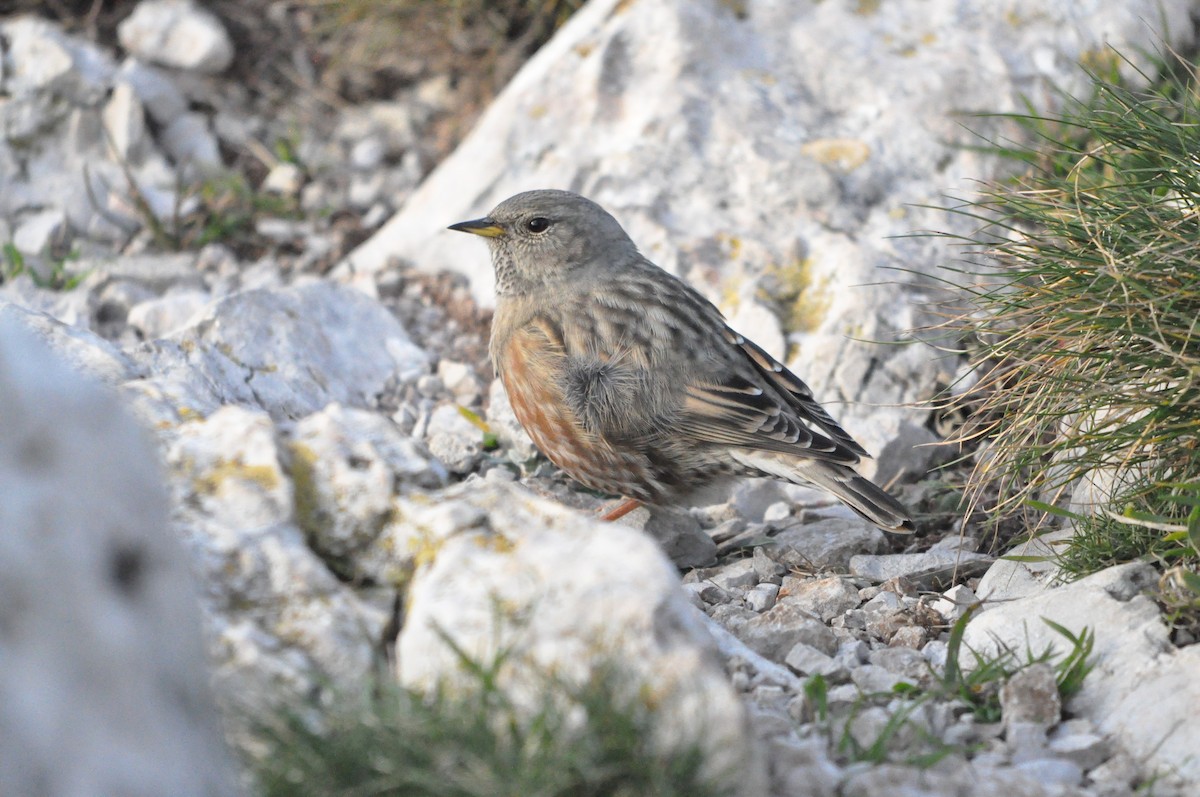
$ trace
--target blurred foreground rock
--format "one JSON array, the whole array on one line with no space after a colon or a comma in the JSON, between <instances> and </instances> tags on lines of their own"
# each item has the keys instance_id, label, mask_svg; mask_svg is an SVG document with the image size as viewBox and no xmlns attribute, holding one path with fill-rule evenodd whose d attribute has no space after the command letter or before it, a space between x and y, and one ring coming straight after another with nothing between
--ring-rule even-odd
<instances>
[{"instance_id":1,"label":"blurred foreground rock","mask_svg":"<svg viewBox=\"0 0 1200 797\"><path fill-rule=\"evenodd\" d=\"M0 317L0 569L0 794L69 797L76 795L219 797L237 795L235 773L209 687L195 587L182 546L168 523L168 507L155 452L113 392L68 367L12 317Z\"/></svg>"},{"instance_id":2,"label":"blurred foreground rock","mask_svg":"<svg viewBox=\"0 0 1200 797\"><path fill-rule=\"evenodd\" d=\"M444 687L454 693L480 688L479 676L464 665L463 657L485 668L498 661L497 685L520 707L532 713L539 709L548 676L578 688L613 667L624 692L613 700L645 702L656 716L655 741L662 750L686 750L695 745L706 753L706 770L741 795L766 795L764 760L756 752L744 708L729 683L711 638L679 590L674 569L651 540L633 530L587 518L510 485L467 485L432 502L417 498L404 505L405 521L423 530L424 548L409 588L406 620L397 642L397 672L401 683L429 691Z\"/></svg>"}]
</instances>

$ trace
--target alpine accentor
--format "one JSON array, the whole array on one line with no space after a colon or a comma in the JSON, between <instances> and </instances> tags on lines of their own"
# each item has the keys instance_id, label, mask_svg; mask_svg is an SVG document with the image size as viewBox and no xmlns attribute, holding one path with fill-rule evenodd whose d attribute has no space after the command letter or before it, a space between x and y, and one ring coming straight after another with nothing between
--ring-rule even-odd
<instances>
[{"instance_id":1,"label":"alpine accentor","mask_svg":"<svg viewBox=\"0 0 1200 797\"><path fill-rule=\"evenodd\" d=\"M518 193L500 204L485 218L453 224L450 229L484 236L492 253L497 297L490 344L491 358L518 418L542 453L584 486L629 498L610 518L643 503L670 504L709 481L733 474L769 476L823 488L877 526L896 533L913 530L903 505L853 469L866 452L817 402L807 385L753 342L729 328L718 310L695 290L644 258L612 215L588 199L559 189Z\"/></svg>"}]
</instances>

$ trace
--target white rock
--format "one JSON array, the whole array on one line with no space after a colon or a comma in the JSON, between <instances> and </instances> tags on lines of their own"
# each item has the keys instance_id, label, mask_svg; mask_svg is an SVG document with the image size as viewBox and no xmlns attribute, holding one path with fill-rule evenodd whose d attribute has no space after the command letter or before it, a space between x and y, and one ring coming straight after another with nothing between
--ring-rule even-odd
<instances>
[{"instance_id":1,"label":"white rock","mask_svg":"<svg viewBox=\"0 0 1200 797\"><path fill-rule=\"evenodd\" d=\"M1032 721L1019 718L1019 712L1010 711L1008 716L1004 716L1005 742L1011 759L1014 763L1046 757L1047 745L1047 722L1039 720ZM1053 709L1057 718L1058 703L1056 699Z\"/></svg>"},{"instance_id":2,"label":"white rock","mask_svg":"<svg viewBox=\"0 0 1200 797\"><path fill-rule=\"evenodd\" d=\"M752 588L746 593L745 600L747 605L752 611L761 612L768 610L773 607L780 589L779 585L767 583L760 583Z\"/></svg>"},{"instance_id":3,"label":"white rock","mask_svg":"<svg viewBox=\"0 0 1200 797\"><path fill-rule=\"evenodd\" d=\"M518 464L524 464L535 458L538 454L537 448L516 418L501 380L495 378L489 387L488 398L487 420L490 428L504 448L510 460Z\"/></svg>"},{"instance_id":4,"label":"white rock","mask_svg":"<svg viewBox=\"0 0 1200 797\"><path fill-rule=\"evenodd\" d=\"M724 565L710 577L713 582L726 590L745 589L752 587L761 581L751 559L739 559Z\"/></svg>"},{"instance_id":5,"label":"white rock","mask_svg":"<svg viewBox=\"0 0 1200 797\"><path fill-rule=\"evenodd\" d=\"M222 163L218 143L210 129L206 118L201 113L187 112L169 121L159 135L159 141L176 166L209 169L219 167Z\"/></svg>"},{"instance_id":6,"label":"white rock","mask_svg":"<svg viewBox=\"0 0 1200 797\"><path fill-rule=\"evenodd\" d=\"M158 292L162 292L189 286L201 289L203 283L200 277L197 254L193 252L171 253L159 253L136 255L99 255L82 257L74 263L80 271L97 273L111 279L136 281Z\"/></svg>"},{"instance_id":7,"label":"white rock","mask_svg":"<svg viewBox=\"0 0 1200 797\"><path fill-rule=\"evenodd\" d=\"M972 590L964 584L959 584L944 592L942 597L932 603L930 607L950 623L957 621L978 599Z\"/></svg>"},{"instance_id":8,"label":"white rock","mask_svg":"<svg viewBox=\"0 0 1200 797\"><path fill-rule=\"evenodd\" d=\"M858 590L846 579L838 577L804 579L789 576L785 577L780 596L780 602L792 603L809 614L826 622L850 609L856 608L859 604Z\"/></svg>"},{"instance_id":9,"label":"white rock","mask_svg":"<svg viewBox=\"0 0 1200 797\"><path fill-rule=\"evenodd\" d=\"M23 95L57 96L78 104L94 104L102 98L115 69L113 61L102 48L81 38L66 35L57 25L31 15L0 21L0 29L6 42L4 85L10 101ZM43 105L44 110L54 110Z\"/></svg>"},{"instance_id":10,"label":"white rock","mask_svg":"<svg viewBox=\"0 0 1200 797\"><path fill-rule=\"evenodd\" d=\"M753 616L740 627L733 629L739 638L759 654L774 661L783 661L788 652L795 644L802 643L830 656L837 652L838 642L832 631L821 621L815 618L799 604L777 597L775 605L757 616Z\"/></svg>"},{"instance_id":11,"label":"white rock","mask_svg":"<svg viewBox=\"0 0 1200 797\"><path fill-rule=\"evenodd\" d=\"M411 342L403 327L385 307L358 292L322 281L278 290L247 290L213 303L185 329L135 352L158 382L189 385L187 392L202 406L218 403L242 403L263 407L275 417L303 417L333 402L359 407L369 407L390 382L414 380L428 369L428 356Z\"/></svg>"},{"instance_id":12,"label":"white rock","mask_svg":"<svg viewBox=\"0 0 1200 797\"><path fill-rule=\"evenodd\" d=\"M1027 648L1040 653L1049 646L1062 654L1068 643L1041 620L1044 616L1078 634L1086 627L1096 634L1093 656L1094 668L1084 680L1080 691L1064 707L1073 716L1090 719L1101 732L1111 735L1152 771L1165 773L1162 785L1165 789L1200 781L1200 762L1194 754L1200 745L1193 707L1200 705L1200 685L1194 676L1200 666L1200 646L1173 648L1156 604L1142 593L1157 581L1157 573L1148 564L1136 563L1110 568L1070 584L988 608L968 625L963 642L983 655L993 655L1001 643L1022 652Z\"/></svg>"},{"instance_id":13,"label":"white rock","mask_svg":"<svg viewBox=\"0 0 1200 797\"><path fill-rule=\"evenodd\" d=\"M881 583L897 577L907 578L923 588L936 587L950 580L974 573L983 573L993 560L989 555L968 552L937 550L931 550L921 553L903 554L861 555L851 556L849 563L849 573Z\"/></svg>"},{"instance_id":14,"label":"white rock","mask_svg":"<svg viewBox=\"0 0 1200 797\"><path fill-rule=\"evenodd\" d=\"M127 318L128 325L138 331L144 339L155 339L164 337L184 327L191 318L208 304L210 297L206 292L196 290L184 290L142 301L130 308Z\"/></svg>"},{"instance_id":15,"label":"white rock","mask_svg":"<svg viewBox=\"0 0 1200 797\"><path fill-rule=\"evenodd\" d=\"M350 205L359 210L366 210L382 197L385 190L385 176L380 170L367 173L353 175L350 180L346 198Z\"/></svg>"},{"instance_id":16,"label":"white rock","mask_svg":"<svg viewBox=\"0 0 1200 797\"><path fill-rule=\"evenodd\" d=\"M1020 543L991 565L981 578L977 588L978 596L987 603L999 603L1047 591L1061 574L1056 563L1057 553L1053 544L1070 537L1071 531L1059 528Z\"/></svg>"},{"instance_id":17,"label":"white rock","mask_svg":"<svg viewBox=\"0 0 1200 797\"><path fill-rule=\"evenodd\" d=\"M60 359L77 371L81 371L110 384L119 384L138 375L138 369L124 353L108 341L85 329L66 325L45 314L26 310L13 303L0 300L0 322L19 325L36 337Z\"/></svg>"},{"instance_id":18,"label":"white rock","mask_svg":"<svg viewBox=\"0 0 1200 797\"><path fill-rule=\"evenodd\" d=\"M773 763L778 783L772 793L783 795L805 795L809 797L836 797L839 793L839 785L842 773L837 765L832 761L825 742L820 738L797 739L775 738L772 742L770 757Z\"/></svg>"},{"instance_id":19,"label":"white rock","mask_svg":"<svg viewBox=\"0 0 1200 797\"><path fill-rule=\"evenodd\" d=\"M1079 765L1071 761L1049 758L1024 760L1015 764L1015 769L1031 776L1041 783L1068 786L1077 786L1083 781L1083 772Z\"/></svg>"},{"instance_id":20,"label":"white rock","mask_svg":"<svg viewBox=\"0 0 1200 797\"><path fill-rule=\"evenodd\" d=\"M870 663L901 676L909 683L916 684L922 684L930 679L929 667L919 652L907 647L887 647L871 651L867 658Z\"/></svg>"},{"instance_id":21,"label":"white rock","mask_svg":"<svg viewBox=\"0 0 1200 797\"><path fill-rule=\"evenodd\" d=\"M836 682L842 681L847 677L848 672L844 664L832 657L803 642L799 642L792 646L784 660L787 665L798 673L805 676L820 675Z\"/></svg>"},{"instance_id":22,"label":"white rock","mask_svg":"<svg viewBox=\"0 0 1200 797\"><path fill-rule=\"evenodd\" d=\"M865 693L889 693L893 691L895 686L904 681L902 677L879 666L870 664L850 670L851 681Z\"/></svg>"},{"instance_id":23,"label":"white rock","mask_svg":"<svg viewBox=\"0 0 1200 797\"><path fill-rule=\"evenodd\" d=\"M900 596L893 592L889 591L881 591L861 606L863 611L877 613L885 613L894 612L900 610L903 605Z\"/></svg>"},{"instance_id":24,"label":"white rock","mask_svg":"<svg viewBox=\"0 0 1200 797\"><path fill-rule=\"evenodd\" d=\"M255 220L255 232L277 243L288 243L314 237L313 223L302 219L290 219L268 216L264 216Z\"/></svg>"},{"instance_id":25,"label":"white rock","mask_svg":"<svg viewBox=\"0 0 1200 797\"><path fill-rule=\"evenodd\" d=\"M0 793L7 795L121 794L131 797L170 794L210 797L238 794L233 763L226 750L209 689L192 577L178 541L168 531L167 507L153 450L110 392L66 367L9 315L0 317L0 514L0 626L5 629L0 668Z\"/></svg>"},{"instance_id":26,"label":"white rock","mask_svg":"<svg viewBox=\"0 0 1200 797\"><path fill-rule=\"evenodd\" d=\"M1110 749L1104 738L1093 733L1059 733L1056 728L1051 736L1047 746L1048 751L1055 757L1068 759L1085 770L1090 770L1105 762L1109 757Z\"/></svg>"},{"instance_id":27,"label":"white rock","mask_svg":"<svg viewBox=\"0 0 1200 797\"><path fill-rule=\"evenodd\" d=\"M217 695L224 705L239 709L237 717L315 694L330 687L353 688L371 673L374 647L386 622L385 614L366 605L307 544L294 518L295 488L282 463L281 443L267 413L231 406L219 409L208 418L179 425L166 434L166 459L171 472L175 525L189 543L202 586L201 599L209 632Z\"/></svg>"},{"instance_id":28,"label":"white rock","mask_svg":"<svg viewBox=\"0 0 1200 797\"><path fill-rule=\"evenodd\" d=\"M290 470L296 490L297 522L309 541L328 561L337 565L343 578L389 583L401 581L408 563L396 554L396 546L392 541L397 511L395 500L404 491L442 487L447 477L445 469L414 440L403 436L390 420L378 414L333 404L299 421L289 436Z\"/></svg>"},{"instance_id":29,"label":"white rock","mask_svg":"<svg viewBox=\"0 0 1200 797\"><path fill-rule=\"evenodd\" d=\"M652 507L641 506L614 522L643 531L655 540L664 554L680 569L711 566L717 560L717 544L701 527L698 521L687 512L671 507Z\"/></svg>"},{"instance_id":30,"label":"white rock","mask_svg":"<svg viewBox=\"0 0 1200 797\"><path fill-rule=\"evenodd\" d=\"M767 507L763 514L763 521L769 523L780 521L788 518L791 514L791 507L789 503L781 501L774 503Z\"/></svg>"},{"instance_id":31,"label":"white rock","mask_svg":"<svg viewBox=\"0 0 1200 797\"><path fill-rule=\"evenodd\" d=\"M934 639L930 641L923 646L921 650L923 656L933 668L940 670L944 670L948 654L948 645L946 641Z\"/></svg>"},{"instance_id":32,"label":"white rock","mask_svg":"<svg viewBox=\"0 0 1200 797\"><path fill-rule=\"evenodd\" d=\"M145 114L133 86L129 82L121 81L115 85L103 112L104 123L112 150L112 157L122 162L140 161L145 134Z\"/></svg>"},{"instance_id":33,"label":"white rock","mask_svg":"<svg viewBox=\"0 0 1200 797\"><path fill-rule=\"evenodd\" d=\"M771 538L777 552L775 557L785 565L800 566L845 571L852 556L864 553L871 553L883 550L887 543L881 531L868 522L856 516L852 518L838 517L825 517L812 520L806 519L786 525Z\"/></svg>"},{"instance_id":34,"label":"white rock","mask_svg":"<svg viewBox=\"0 0 1200 797\"><path fill-rule=\"evenodd\" d=\"M384 202L376 202L360 218L359 222L364 229L373 229L381 225L391 213L391 209L389 205Z\"/></svg>"},{"instance_id":35,"label":"white rock","mask_svg":"<svg viewBox=\"0 0 1200 797\"><path fill-rule=\"evenodd\" d=\"M55 83L66 80L74 67L74 61L68 48L45 22L41 25L6 26L6 33L16 37L7 42L8 56L11 65L5 82L13 89L52 89Z\"/></svg>"},{"instance_id":36,"label":"white rock","mask_svg":"<svg viewBox=\"0 0 1200 797\"><path fill-rule=\"evenodd\" d=\"M753 548L752 561L755 570L763 581L777 585L781 585L783 576L789 572L787 568L768 555L766 549L760 545Z\"/></svg>"},{"instance_id":37,"label":"white rock","mask_svg":"<svg viewBox=\"0 0 1200 797\"><path fill-rule=\"evenodd\" d=\"M221 73L232 63L234 52L231 40L217 17L187 0L142 0L135 9L118 27L118 37L122 46L131 53L148 61L170 67L210 74Z\"/></svg>"},{"instance_id":38,"label":"white rock","mask_svg":"<svg viewBox=\"0 0 1200 797\"><path fill-rule=\"evenodd\" d=\"M386 153L384 142L379 138L372 135L359 141L352 147L350 155L351 166L362 171L368 171L376 169L382 163Z\"/></svg>"},{"instance_id":39,"label":"white rock","mask_svg":"<svg viewBox=\"0 0 1200 797\"><path fill-rule=\"evenodd\" d=\"M121 65L117 73L118 79L132 87L141 103L152 118L161 125L181 116L188 110L188 103L183 94L163 71L134 58L127 58Z\"/></svg>"},{"instance_id":40,"label":"white rock","mask_svg":"<svg viewBox=\"0 0 1200 797\"><path fill-rule=\"evenodd\" d=\"M461 402L469 405L479 398L481 391L481 385L474 369L467 364L443 359L438 363L437 374L441 379L446 388Z\"/></svg>"},{"instance_id":41,"label":"white rock","mask_svg":"<svg viewBox=\"0 0 1200 797\"><path fill-rule=\"evenodd\" d=\"M304 174L302 169L298 165L288 162L282 162L271 168L260 187L262 191L287 196L297 196L303 184Z\"/></svg>"},{"instance_id":42,"label":"white rock","mask_svg":"<svg viewBox=\"0 0 1200 797\"><path fill-rule=\"evenodd\" d=\"M403 684L425 690L444 688L453 693L474 692L479 686L479 677L464 670L462 656L488 666L505 651L496 679L518 708L535 711L542 703L548 673L568 684L585 684L603 667L617 662L627 672L629 692L613 696L618 700L652 693L656 721L652 741L663 750L698 742L706 753L707 771L734 783L738 795L765 795L764 773L754 751L743 708L729 685L713 642L679 589L674 569L645 536L617 525L605 524L529 494L518 487L474 484L453 491L436 504L406 502L405 514L424 534L425 562L416 569L407 597L408 613L397 644L397 673Z\"/></svg>"},{"instance_id":43,"label":"white rock","mask_svg":"<svg viewBox=\"0 0 1200 797\"><path fill-rule=\"evenodd\" d=\"M779 503L789 503L782 483L773 479L761 478L739 480L732 488L728 500L739 517L751 522L765 522L765 513L771 507Z\"/></svg>"},{"instance_id":44,"label":"white rock","mask_svg":"<svg viewBox=\"0 0 1200 797\"><path fill-rule=\"evenodd\" d=\"M20 222L13 234L12 243L25 257L47 255L52 245L60 240L66 230L66 217L62 210L51 208L39 212Z\"/></svg>"},{"instance_id":45,"label":"white rock","mask_svg":"<svg viewBox=\"0 0 1200 797\"><path fill-rule=\"evenodd\" d=\"M475 469L482 457L483 431L464 416L457 404L443 404L435 409L430 417L425 436L426 442L431 452L453 473L465 474Z\"/></svg>"},{"instance_id":46,"label":"white rock","mask_svg":"<svg viewBox=\"0 0 1200 797\"><path fill-rule=\"evenodd\" d=\"M129 310L140 303L157 297L148 287L135 281L119 279L115 280L105 280L103 286L94 293L98 308L96 312L102 326L127 324Z\"/></svg>"},{"instance_id":47,"label":"white rock","mask_svg":"<svg viewBox=\"0 0 1200 797\"><path fill-rule=\"evenodd\" d=\"M416 381L415 385L419 394L426 398L437 398L445 390L445 386L441 379L435 374L425 374Z\"/></svg>"}]
</instances>

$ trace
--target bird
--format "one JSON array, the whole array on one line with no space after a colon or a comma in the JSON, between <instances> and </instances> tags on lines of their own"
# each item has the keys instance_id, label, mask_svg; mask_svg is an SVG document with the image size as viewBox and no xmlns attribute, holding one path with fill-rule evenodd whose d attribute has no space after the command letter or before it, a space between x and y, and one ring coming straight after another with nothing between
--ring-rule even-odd
<instances>
[{"instance_id":1,"label":"bird","mask_svg":"<svg viewBox=\"0 0 1200 797\"><path fill-rule=\"evenodd\" d=\"M915 527L904 505L854 469L868 453L817 401L809 386L757 344L732 329L716 307L693 288L646 258L614 217L595 202L573 192L547 189L522 192L501 202L487 216L450 225L448 229L484 237L489 248L495 275L496 299L489 348L492 364L506 391L515 415L540 451L559 468L587 488L625 499L603 517L612 521L640 505L665 506L681 503L695 490L715 481L741 476L765 476L822 489L877 527L889 532L910 533Z\"/></svg>"}]
</instances>

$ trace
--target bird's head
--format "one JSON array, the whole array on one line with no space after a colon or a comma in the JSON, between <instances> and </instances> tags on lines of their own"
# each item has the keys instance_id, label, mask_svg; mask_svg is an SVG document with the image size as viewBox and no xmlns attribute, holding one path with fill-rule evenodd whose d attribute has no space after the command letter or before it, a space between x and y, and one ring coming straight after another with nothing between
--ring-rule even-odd
<instances>
[{"instance_id":1,"label":"bird's head","mask_svg":"<svg viewBox=\"0 0 1200 797\"><path fill-rule=\"evenodd\" d=\"M602 278L638 256L636 247L616 220L596 203L574 193L558 190L537 190L518 194L501 202L486 217L450 225L449 229L484 236L491 250L499 296L520 294L564 280Z\"/></svg>"}]
</instances>

